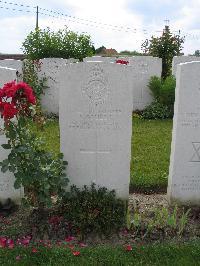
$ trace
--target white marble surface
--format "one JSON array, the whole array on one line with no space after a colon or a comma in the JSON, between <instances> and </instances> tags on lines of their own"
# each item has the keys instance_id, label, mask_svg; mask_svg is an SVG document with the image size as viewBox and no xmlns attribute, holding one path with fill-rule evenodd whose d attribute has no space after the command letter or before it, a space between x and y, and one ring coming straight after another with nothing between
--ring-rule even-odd
<instances>
[{"instance_id":1,"label":"white marble surface","mask_svg":"<svg viewBox=\"0 0 200 266\"><path fill-rule=\"evenodd\" d=\"M190 63L181 64L177 66L177 81L174 113L171 152L168 188L168 195L169 201L173 204L200 205L200 74L200 62L192 62Z\"/></svg>"},{"instance_id":2,"label":"white marble surface","mask_svg":"<svg viewBox=\"0 0 200 266\"><path fill-rule=\"evenodd\" d=\"M173 58L172 65L172 75L176 76L177 66L178 64L183 63L195 61L200 61L200 57L192 56L176 56Z\"/></svg>"},{"instance_id":3,"label":"white marble surface","mask_svg":"<svg viewBox=\"0 0 200 266\"><path fill-rule=\"evenodd\" d=\"M101 186L116 190L118 196L124 199L128 199L130 174L131 145L132 123L132 99L131 94L132 86L132 82L129 77L131 71L129 67L123 65L92 62L90 63L81 63L68 65L63 68L60 95L59 121L60 125L61 150L64 154L64 158L68 161L68 173L71 183L81 187L84 185L89 185L93 182Z\"/></svg>"}]
</instances>

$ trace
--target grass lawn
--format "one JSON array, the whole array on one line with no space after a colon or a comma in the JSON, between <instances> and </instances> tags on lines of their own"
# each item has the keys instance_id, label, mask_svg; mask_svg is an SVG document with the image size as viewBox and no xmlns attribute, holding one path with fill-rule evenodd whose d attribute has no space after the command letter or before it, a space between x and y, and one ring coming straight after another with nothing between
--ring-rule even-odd
<instances>
[{"instance_id":1,"label":"grass lawn","mask_svg":"<svg viewBox=\"0 0 200 266\"><path fill-rule=\"evenodd\" d=\"M140 191L144 191L164 189L166 190L168 173L170 152L172 123L172 120L154 120L150 121L146 120L142 120L137 118L133 118L133 126L132 149L131 172L131 180L130 185L131 189L135 189ZM38 132L38 135L43 137L46 143L45 148L55 153L59 153L59 128L58 121L54 120L49 120L45 126L43 130Z\"/></svg>"},{"instance_id":2,"label":"grass lawn","mask_svg":"<svg viewBox=\"0 0 200 266\"><path fill-rule=\"evenodd\" d=\"M80 252L80 256L74 256L69 248L46 248L42 247L36 248L35 253L32 252L32 248L28 247L27 248L17 247L13 249L0 249L0 265L47 265L86 265L84 266L93 265L91 266L100 265L126 265L124 266L133 265L156 265L160 266L169 265L178 265L182 266L187 265L189 266L194 265L200 265L200 242L191 242L189 243L176 245L174 244L161 244L142 246L133 246L132 251L127 251L122 247L99 246L95 247L79 248Z\"/></svg>"},{"instance_id":3,"label":"grass lawn","mask_svg":"<svg viewBox=\"0 0 200 266\"><path fill-rule=\"evenodd\" d=\"M151 189L153 190L162 189L167 187L167 183L171 144L172 120L143 120L135 118L133 120L132 152L131 169L131 188L137 188L140 190L146 190Z\"/></svg>"}]
</instances>

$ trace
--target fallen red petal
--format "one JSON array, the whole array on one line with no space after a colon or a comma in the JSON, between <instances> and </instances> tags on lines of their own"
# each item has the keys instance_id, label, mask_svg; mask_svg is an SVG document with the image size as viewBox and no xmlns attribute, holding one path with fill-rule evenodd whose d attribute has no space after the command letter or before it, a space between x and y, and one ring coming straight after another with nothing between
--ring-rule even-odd
<instances>
[{"instance_id":1,"label":"fallen red petal","mask_svg":"<svg viewBox=\"0 0 200 266\"><path fill-rule=\"evenodd\" d=\"M80 255L80 251L74 251L71 253L75 256L79 256Z\"/></svg>"},{"instance_id":2,"label":"fallen red petal","mask_svg":"<svg viewBox=\"0 0 200 266\"><path fill-rule=\"evenodd\" d=\"M125 248L126 251L131 251L132 250L132 246L131 245L127 245Z\"/></svg>"},{"instance_id":3,"label":"fallen red petal","mask_svg":"<svg viewBox=\"0 0 200 266\"><path fill-rule=\"evenodd\" d=\"M39 251L35 248L32 248L32 253L37 253Z\"/></svg>"}]
</instances>

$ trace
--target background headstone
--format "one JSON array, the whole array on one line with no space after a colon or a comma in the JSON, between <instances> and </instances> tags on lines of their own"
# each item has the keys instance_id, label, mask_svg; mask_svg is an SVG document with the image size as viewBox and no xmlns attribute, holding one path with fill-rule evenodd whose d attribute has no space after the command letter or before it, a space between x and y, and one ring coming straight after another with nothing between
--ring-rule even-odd
<instances>
[{"instance_id":1,"label":"background headstone","mask_svg":"<svg viewBox=\"0 0 200 266\"><path fill-rule=\"evenodd\" d=\"M19 60L11 59L3 59L5 60L0 60L0 65L1 67L5 67L15 69L20 73L18 74L22 74L23 62Z\"/></svg>"},{"instance_id":2,"label":"background headstone","mask_svg":"<svg viewBox=\"0 0 200 266\"><path fill-rule=\"evenodd\" d=\"M109 63L117 61L116 60L116 58L114 57L110 57L96 56L91 56L93 57L89 57L83 58L83 62L94 62L92 61L102 62L107 63L105 62Z\"/></svg>"},{"instance_id":3,"label":"background headstone","mask_svg":"<svg viewBox=\"0 0 200 266\"><path fill-rule=\"evenodd\" d=\"M48 86L47 87L44 91L44 93L41 98L41 103L43 111L48 114L53 114L58 115L59 111L59 97L60 77L60 72L63 67L67 64L78 61L75 59L50 58L40 59L41 65L40 70L38 73L39 78L46 77L48 82L44 83Z\"/></svg>"},{"instance_id":4,"label":"background headstone","mask_svg":"<svg viewBox=\"0 0 200 266\"><path fill-rule=\"evenodd\" d=\"M115 189L118 196L124 199L128 199L129 191L130 169L131 150L132 118L132 105L131 88L132 82L130 78L130 71L129 67L123 65L91 62L87 63L70 64L64 67L61 78L60 103L59 115L61 146L61 150L64 154L64 158L68 161L68 175L71 183L83 188L83 185L89 185L93 182L98 185L107 187L109 189Z\"/></svg>"},{"instance_id":5,"label":"background headstone","mask_svg":"<svg viewBox=\"0 0 200 266\"><path fill-rule=\"evenodd\" d=\"M195 61L200 61L200 57L192 56L176 56L173 58L172 65L172 75L176 76L177 66L178 64L183 63Z\"/></svg>"},{"instance_id":6,"label":"background headstone","mask_svg":"<svg viewBox=\"0 0 200 266\"><path fill-rule=\"evenodd\" d=\"M15 190L14 185L14 181L15 179L13 174L8 171L6 173L2 173L0 169L0 202L3 203L9 198L10 198L15 202L19 204L23 195L23 188ZM14 80L16 79L16 71L17 70L8 68L0 67L0 88L2 88L4 84ZM3 130L4 124L3 119L0 118L0 161L2 161L7 158L9 151L2 148L1 145L7 143L7 140L4 134L2 128Z\"/></svg>"},{"instance_id":7,"label":"background headstone","mask_svg":"<svg viewBox=\"0 0 200 266\"><path fill-rule=\"evenodd\" d=\"M177 81L174 112L173 127L171 151L170 165L168 187L168 195L169 201L173 204L200 205L200 74L200 62L192 62L190 63L181 64L177 66Z\"/></svg>"},{"instance_id":8,"label":"background headstone","mask_svg":"<svg viewBox=\"0 0 200 266\"><path fill-rule=\"evenodd\" d=\"M152 103L153 99L150 89L148 88L148 84L152 75L153 76L161 77L162 67L162 59L157 57L149 56L134 56L132 57L128 57L129 65L131 66L135 73L133 86L133 111L138 110L142 110L146 107Z\"/></svg>"}]
</instances>

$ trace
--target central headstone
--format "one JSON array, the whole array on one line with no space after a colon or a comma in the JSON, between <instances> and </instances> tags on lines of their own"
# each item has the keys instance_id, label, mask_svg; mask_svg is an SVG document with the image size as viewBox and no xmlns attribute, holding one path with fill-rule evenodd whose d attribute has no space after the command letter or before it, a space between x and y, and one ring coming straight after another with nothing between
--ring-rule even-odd
<instances>
[{"instance_id":1,"label":"central headstone","mask_svg":"<svg viewBox=\"0 0 200 266\"><path fill-rule=\"evenodd\" d=\"M107 187L109 189L115 189L118 196L124 199L128 199L129 189L130 170L131 148L132 121L131 117L132 109L132 97L131 79L127 77L130 75L129 67L115 64L101 63L90 62L92 63L80 63L66 66L62 74L62 81L60 93L60 103L59 114L60 126L61 150L64 154L64 158L68 161L68 175L71 182L79 187L93 183L98 185Z\"/></svg>"},{"instance_id":2,"label":"central headstone","mask_svg":"<svg viewBox=\"0 0 200 266\"><path fill-rule=\"evenodd\" d=\"M170 169L169 173L168 196L171 203L174 203L186 205L200 205L200 74L200 62L192 62L190 63L180 64L177 68L177 82L175 102L173 125L172 144L171 148Z\"/></svg>"}]
</instances>

